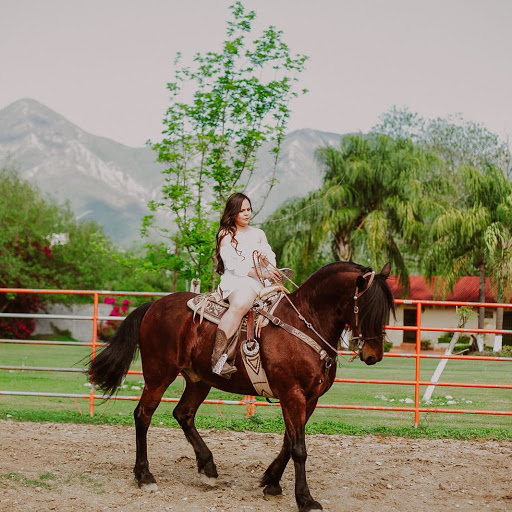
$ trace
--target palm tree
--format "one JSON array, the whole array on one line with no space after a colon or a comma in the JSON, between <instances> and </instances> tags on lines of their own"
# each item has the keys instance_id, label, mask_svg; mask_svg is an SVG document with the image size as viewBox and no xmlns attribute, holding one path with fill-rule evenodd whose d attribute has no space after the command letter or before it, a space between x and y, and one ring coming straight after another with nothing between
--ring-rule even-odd
<instances>
[{"instance_id":1,"label":"palm tree","mask_svg":"<svg viewBox=\"0 0 512 512\"><path fill-rule=\"evenodd\" d=\"M425 254L425 262L427 277L431 278L435 275L443 275L446 279L448 288L452 288L460 277L479 273L479 302L485 302L485 277L492 277L498 288L498 302L504 302L506 295L510 293L512 261L512 186L499 168L490 165L482 171L468 166L462 166L454 175L459 193L453 202L432 224ZM484 308L480 308L478 328L484 328ZM479 337L479 348L483 347L481 337Z\"/></svg>"},{"instance_id":2,"label":"palm tree","mask_svg":"<svg viewBox=\"0 0 512 512\"><path fill-rule=\"evenodd\" d=\"M414 254L419 250L426 219L434 215L438 204L430 193L444 183L442 164L438 159L408 140L396 140L384 135L365 136L345 136L340 148L326 147L317 149L317 157L325 172L323 187L306 198L290 202L275 213L266 225L269 236L287 265L292 266L303 264L330 245L333 253L338 259L359 261L378 268L390 261L407 291L409 279L408 266L416 263Z\"/></svg>"}]
</instances>

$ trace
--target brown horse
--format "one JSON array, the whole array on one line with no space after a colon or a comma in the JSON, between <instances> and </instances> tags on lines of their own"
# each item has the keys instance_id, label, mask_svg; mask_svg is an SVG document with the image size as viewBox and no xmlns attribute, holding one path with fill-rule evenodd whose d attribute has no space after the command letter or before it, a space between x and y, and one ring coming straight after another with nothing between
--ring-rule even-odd
<instances>
[{"instance_id":1,"label":"brown horse","mask_svg":"<svg viewBox=\"0 0 512 512\"><path fill-rule=\"evenodd\" d=\"M336 347L343 329L348 325L358 341L360 359L370 366L382 360L384 329L394 308L393 297L386 281L390 271L389 263L379 274L354 263L336 262L322 267L311 276L294 292L288 295L289 300L282 300L273 314L283 322L309 335L326 351L322 357L308 345L278 325L270 324L262 329L260 340L261 359L274 396L279 399L286 428L282 449L263 475L261 482L266 495L282 494L280 480L291 456L295 467L295 497L300 512L323 509L312 497L306 479L306 461L305 426L319 399L332 385L336 372ZM193 293L179 292L140 306L125 319L103 351L89 363L90 380L110 396L119 387L136 353L140 349L145 386L134 413L136 432L136 458L134 473L139 487L156 487L156 481L150 471L147 456L147 433L153 414L167 388L181 372L186 382L186 387L173 413L195 451L198 471L211 479L218 476L212 454L195 427L194 420L198 408L213 387L230 392L245 395L255 394L243 364L237 364L239 370L228 380L211 373L211 362L216 326L208 321L200 322L186 306Z\"/></svg>"}]
</instances>

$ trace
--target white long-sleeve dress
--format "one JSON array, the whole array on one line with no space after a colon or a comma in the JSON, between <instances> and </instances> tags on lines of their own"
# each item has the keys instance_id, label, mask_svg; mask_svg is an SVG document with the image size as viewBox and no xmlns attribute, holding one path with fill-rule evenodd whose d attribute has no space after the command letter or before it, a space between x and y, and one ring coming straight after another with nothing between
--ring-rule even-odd
<instances>
[{"instance_id":1,"label":"white long-sleeve dress","mask_svg":"<svg viewBox=\"0 0 512 512\"><path fill-rule=\"evenodd\" d=\"M261 236L261 232L259 229L251 228L246 231L237 231L236 238L238 245L233 241L220 247L220 256L224 264L225 270L221 277L219 286L219 290L224 300L236 289L243 287L251 287L257 294L264 287L258 278L247 275L254 265L252 254L255 250L267 256L268 261L272 265L276 266L276 257L269 244L260 242Z\"/></svg>"}]
</instances>

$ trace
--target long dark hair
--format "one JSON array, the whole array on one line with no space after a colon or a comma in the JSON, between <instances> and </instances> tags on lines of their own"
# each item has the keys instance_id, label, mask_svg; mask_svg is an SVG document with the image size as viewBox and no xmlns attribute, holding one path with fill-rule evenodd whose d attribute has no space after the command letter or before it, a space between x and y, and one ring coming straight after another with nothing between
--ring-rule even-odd
<instances>
[{"instance_id":1,"label":"long dark hair","mask_svg":"<svg viewBox=\"0 0 512 512\"><path fill-rule=\"evenodd\" d=\"M252 205L249 197L242 193L234 193L227 199L224 211L221 218L219 229L216 236L216 270L219 274L223 274L225 269L224 264L220 255L220 244L224 236L231 235L232 242L233 240L238 247L238 242L236 239L236 232L237 230L235 220L237 216L241 211L244 200L248 200L252 210Z\"/></svg>"}]
</instances>

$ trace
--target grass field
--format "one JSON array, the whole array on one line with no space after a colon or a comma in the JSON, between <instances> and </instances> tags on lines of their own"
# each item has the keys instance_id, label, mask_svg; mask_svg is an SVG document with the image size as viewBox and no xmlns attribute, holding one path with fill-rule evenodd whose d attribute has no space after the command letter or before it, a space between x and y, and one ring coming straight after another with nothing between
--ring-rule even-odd
<instances>
[{"instance_id":1,"label":"grass field","mask_svg":"<svg viewBox=\"0 0 512 512\"><path fill-rule=\"evenodd\" d=\"M512 416L470 414L420 413L420 428L413 433L414 416L412 412L318 409L313 415L308 426L310 432L373 432L456 437L463 436L512 438ZM10 396L3 394L0 398L0 418L11 417L15 419L121 423L132 424L132 414L137 402L123 401L96 402L94 419L88 417L88 400L63 397ZM335 383L329 392L320 399L321 404L413 407L414 386L406 385ZM86 376L80 372L0 370L0 391L88 394L89 390ZM90 354L90 348L77 346L38 346L1 344L0 349L0 366L39 366L55 368L67 367L80 370ZM256 417L245 419L246 406L203 404L199 410L198 426L278 431L283 429L279 407L256 406ZM512 411L512 390L451 387L437 387L430 405L421 403L422 406L450 409ZM450 360L440 382L512 384L512 362ZM373 367L368 367L358 360L350 363L347 358L341 358L337 377L350 379L415 380L415 359L387 358ZM172 416L173 403L162 403L153 417L153 424L176 426ZM142 376L129 375L119 395L131 396L140 395L143 385ZM429 359L421 361L421 380L429 381L439 361ZM165 397L179 397L185 382L179 377L166 392ZM222 400L240 400L241 396L213 390L207 398ZM141 369L138 360L132 368ZM421 387L420 398L426 390Z\"/></svg>"}]
</instances>

